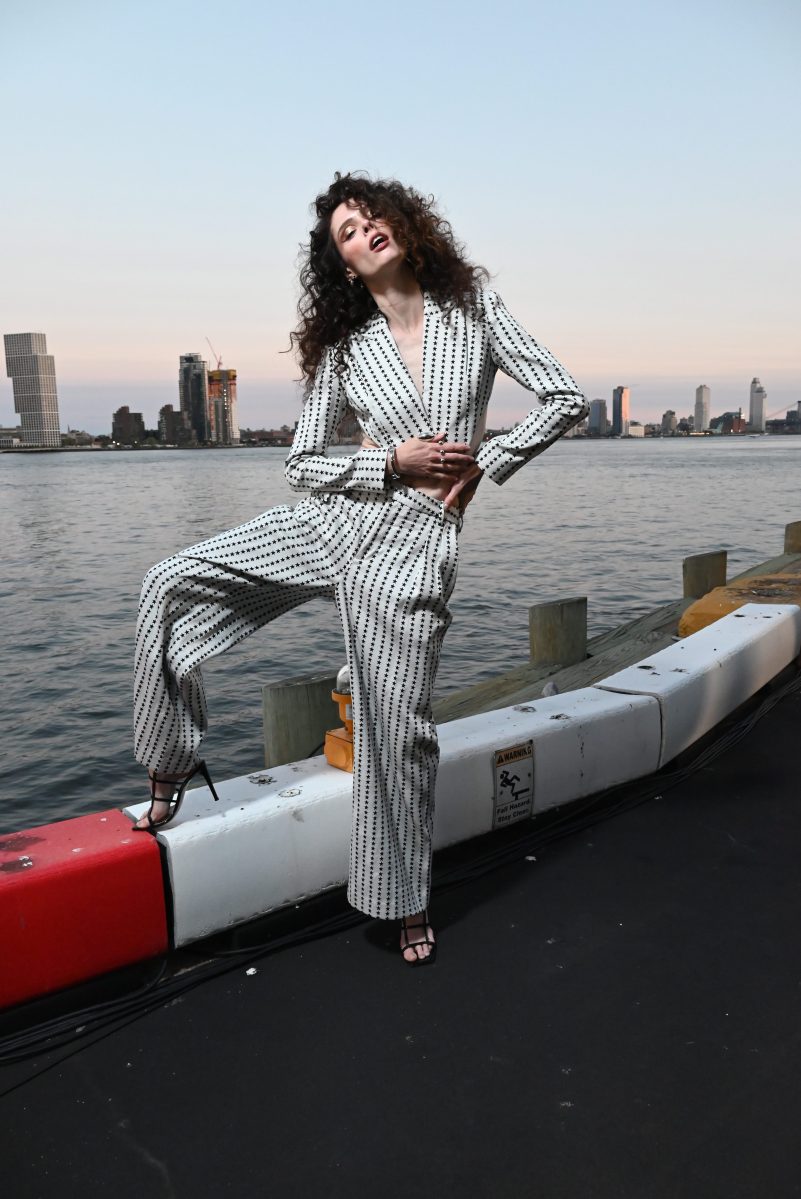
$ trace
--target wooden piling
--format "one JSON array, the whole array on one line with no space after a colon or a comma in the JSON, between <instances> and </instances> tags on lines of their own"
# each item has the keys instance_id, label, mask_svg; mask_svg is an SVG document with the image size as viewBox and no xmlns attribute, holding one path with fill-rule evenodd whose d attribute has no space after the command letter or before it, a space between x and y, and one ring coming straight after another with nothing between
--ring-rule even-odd
<instances>
[{"instance_id":1,"label":"wooden piling","mask_svg":"<svg viewBox=\"0 0 801 1199\"><path fill-rule=\"evenodd\" d=\"M265 765L267 768L304 759L320 751L327 731L340 723L336 706L330 696L336 685L337 672L333 671L296 676L265 685L262 690Z\"/></svg>"},{"instance_id":2,"label":"wooden piling","mask_svg":"<svg viewBox=\"0 0 801 1199\"><path fill-rule=\"evenodd\" d=\"M580 662L586 658L587 646L587 597L573 597L566 599L536 604L529 608L530 662L536 664L557 663L565 667Z\"/></svg>"},{"instance_id":3,"label":"wooden piling","mask_svg":"<svg viewBox=\"0 0 801 1199\"><path fill-rule=\"evenodd\" d=\"M715 588L726 585L727 553L724 549L688 556L683 561L683 594L686 599L699 599Z\"/></svg>"},{"instance_id":4,"label":"wooden piling","mask_svg":"<svg viewBox=\"0 0 801 1199\"><path fill-rule=\"evenodd\" d=\"M785 554L801 554L801 521L790 522L785 526L784 551Z\"/></svg>"}]
</instances>

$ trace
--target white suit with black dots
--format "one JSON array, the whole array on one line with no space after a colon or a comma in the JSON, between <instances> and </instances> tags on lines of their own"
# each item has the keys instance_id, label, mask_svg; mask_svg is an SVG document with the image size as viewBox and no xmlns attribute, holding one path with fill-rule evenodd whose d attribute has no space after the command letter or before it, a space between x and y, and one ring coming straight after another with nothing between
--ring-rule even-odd
<instances>
[{"instance_id":1,"label":"white suit with black dots","mask_svg":"<svg viewBox=\"0 0 801 1199\"><path fill-rule=\"evenodd\" d=\"M439 754L431 701L442 641L451 618L447 605L455 582L461 515L414 488L386 483L387 451L407 439L445 432L449 441L479 444L495 375L498 368L537 395L539 405L517 427L481 445L475 461L499 485L586 414L587 404L571 377L510 315L495 292L483 290L477 313L444 312L429 294L424 295L423 392L419 394L382 313L351 336L347 373L336 375L331 349L321 362L286 463L286 478L305 497L294 507L274 507L248 523L193 546L155 566L145 578L140 607L135 668L135 753L141 763L152 770L178 774L193 767L208 720L199 665L300 603L321 595L335 599L344 630L352 689L354 728L353 798L348 902L374 918L398 918L423 911L429 898L435 784ZM328 456L327 448L348 405L355 412L363 433L380 448L362 448L350 456Z\"/></svg>"}]
</instances>

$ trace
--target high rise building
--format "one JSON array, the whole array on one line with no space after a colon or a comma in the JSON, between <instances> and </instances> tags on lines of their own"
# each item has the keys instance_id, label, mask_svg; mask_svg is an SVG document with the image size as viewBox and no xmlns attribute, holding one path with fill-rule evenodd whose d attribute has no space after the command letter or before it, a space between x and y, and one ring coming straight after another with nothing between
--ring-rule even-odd
<instances>
[{"instance_id":1,"label":"high rise building","mask_svg":"<svg viewBox=\"0 0 801 1199\"><path fill-rule=\"evenodd\" d=\"M52 355L47 355L46 336L41 333L22 333L4 335L7 375L12 379L15 409L21 418L22 444L27 446L60 447L61 443L54 360Z\"/></svg>"},{"instance_id":2,"label":"high rise building","mask_svg":"<svg viewBox=\"0 0 801 1199\"><path fill-rule=\"evenodd\" d=\"M678 424L676 414L674 410L666 410L663 414L661 422L661 430L663 434L672 434L676 432Z\"/></svg>"},{"instance_id":3,"label":"high rise building","mask_svg":"<svg viewBox=\"0 0 801 1199\"><path fill-rule=\"evenodd\" d=\"M176 411L172 404L166 404L160 409L158 425L159 431L159 438L163 443L173 445L182 444L189 440L189 431L183 414L180 410Z\"/></svg>"},{"instance_id":4,"label":"high rise building","mask_svg":"<svg viewBox=\"0 0 801 1199\"><path fill-rule=\"evenodd\" d=\"M613 392L612 436L628 436L630 415L629 409L630 399L630 388L618 385Z\"/></svg>"},{"instance_id":5,"label":"high rise building","mask_svg":"<svg viewBox=\"0 0 801 1199\"><path fill-rule=\"evenodd\" d=\"M710 413L710 388L705 385L701 385L696 389L695 400L695 406L693 427L695 432L702 432L709 429Z\"/></svg>"},{"instance_id":6,"label":"high rise building","mask_svg":"<svg viewBox=\"0 0 801 1199\"><path fill-rule=\"evenodd\" d=\"M767 395L758 378L754 377L751 383L750 392L749 425L752 432L765 432L766 412L765 413Z\"/></svg>"},{"instance_id":7,"label":"high rise building","mask_svg":"<svg viewBox=\"0 0 801 1199\"><path fill-rule=\"evenodd\" d=\"M179 384L180 408L193 439L200 443L206 443L212 440L208 393L207 364L199 354L189 353L180 356Z\"/></svg>"},{"instance_id":8,"label":"high rise building","mask_svg":"<svg viewBox=\"0 0 801 1199\"><path fill-rule=\"evenodd\" d=\"M593 437L606 436L608 424L607 415L607 407L605 399L598 398L591 401L588 422L588 435Z\"/></svg>"},{"instance_id":9,"label":"high rise building","mask_svg":"<svg viewBox=\"0 0 801 1199\"><path fill-rule=\"evenodd\" d=\"M211 432L211 440L223 445L239 445L240 437L237 415L237 371L231 368L226 369L219 367L208 371L208 397Z\"/></svg>"},{"instance_id":10,"label":"high rise building","mask_svg":"<svg viewBox=\"0 0 801 1199\"><path fill-rule=\"evenodd\" d=\"M112 441L124 445L133 445L145 440L145 427L143 418L141 413L131 412L128 406L122 406L113 414L112 423Z\"/></svg>"}]
</instances>

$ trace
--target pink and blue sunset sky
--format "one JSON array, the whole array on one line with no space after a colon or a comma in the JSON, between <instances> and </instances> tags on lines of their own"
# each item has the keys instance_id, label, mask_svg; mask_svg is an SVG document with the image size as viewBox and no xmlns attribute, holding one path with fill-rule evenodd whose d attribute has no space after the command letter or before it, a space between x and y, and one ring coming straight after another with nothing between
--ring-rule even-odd
<instances>
[{"instance_id":1,"label":"pink and blue sunset sky","mask_svg":"<svg viewBox=\"0 0 801 1199\"><path fill-rule=\"evenodd\" d=\"M234 0L225 5L171 0L6 2L0 12L4 179L0 188L0 332L43 331L56 361L62 424L107 433L113 409L127 403L153 425L160 405L177 401L177 357L186 351L208 352L206 336L239 376L239 417L243 427L292 423L300 410L295 363L285 351L295 319L298 247L310 227L309 203L339 168L395 176L435 195L473 258L485 264L510 310L570 368L589 397L606 397L617 383L632 385L632 417L647 422L669 407L690 413L697 384L711 385L713 414L746 404L753 375L767 388L769 415L801 400L798 110L801 9L793 0L660 0L407 1L378 7L312 0L290 5ZM525 393L505 382L497 387L490 423L510 423L530 407ZM0 425L15 423L11 384L0 372Z\"/></svg>"}]
</instances>

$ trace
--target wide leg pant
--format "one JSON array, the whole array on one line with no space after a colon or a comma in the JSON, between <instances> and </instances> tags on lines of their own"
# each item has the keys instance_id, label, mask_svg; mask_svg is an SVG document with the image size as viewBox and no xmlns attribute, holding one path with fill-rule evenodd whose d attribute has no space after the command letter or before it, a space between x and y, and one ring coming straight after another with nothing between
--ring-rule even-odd
<instances>
[{"instance_id":1,"label":"wide leg pant","mask_svg":"<svg viewBox=\"0 0 801 1199\"><path fill-rule=\"evenodd\" d=\"M455 581L461 516L414 489L399 487L387 492L312 495L293 507L274 507L246 524L190 548L154 566L145 578L140 604L135 663L135 753L140 763L153 770L179 774L194 765L208 720L200 664L301 603L320 596L335 598L344 630L351 679L354 725L354 775L348 899L354 907L377 918L396 918L421 911L428 905L435 787L439 754L431 698L443 638L451 619L447 604Z\"/></svg>"}]
</instances>

